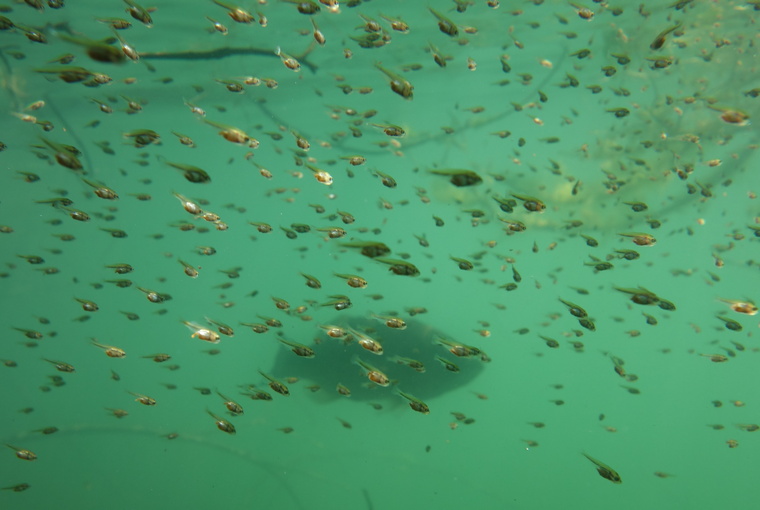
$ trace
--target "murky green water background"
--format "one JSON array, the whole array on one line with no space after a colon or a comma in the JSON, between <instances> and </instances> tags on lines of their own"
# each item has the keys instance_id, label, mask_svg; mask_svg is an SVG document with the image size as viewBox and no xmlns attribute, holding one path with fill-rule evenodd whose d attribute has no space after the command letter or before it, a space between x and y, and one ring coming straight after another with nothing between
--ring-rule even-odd
<instances>
[{"instance_id":1,"label":"murky green water background","mask_svg":"<svg viewBox=\"0 0 760 510\"><path fill-rule=\"evenodd\" d=\"M588 2L585 7L551 0L505 2L496 10L477 0L460 13L452 1L367 1L307 17L292 2L241 2L257 22L237 24L213 1L155 1L150 28L125 13L126 3L113 0L37 10L23 3L4 6L15 27L0 32L2 85L0 225L2 324L2 442L37 454L36 461L20 460L7 448L0 458L2 508L201 508L346 509L749 508L757 492L757 317L734 312L721 299L751 302L757 291L758 42L756 1ZM83 47L61 39L66 34L100 40L113 36L104 17L123 17L133 24L118 34L140 53L140 61L115 64L92 61ZM399 276L342 242L377 241L420 270L420 276ZM114 79L98 87L60 81L50 61L69 52L77 65ZM318 325L351 324L385 344L382 357L329 337ZM238 128L261 143L256 149L230 143L183 102L204 108L207 120ZM235 329L214 346L192 337L182 320L212 328L205 316ZM636 304L616 289L639 286L676 305L675 311ZM79 149L80 172L59 165L42 138ZM429 170L468 169L482 177L478 185L458 188ZM351 361L357 357L389 373L390 387L373 386ZM227 230L184 211L174 192L219 215ZM442 338L481 350L490 361L455 357L436 340ZM376 62L413 84L413 100L395 94ZM513 194L535 197L547 205L544 213L530 212L516 198L512 213L498 207ZM155 130L161 143L139 148L122 134L141 129ZM275 79L278 87L243 85L244 93L231 93L220 80L243 82L248 77ZM192 183L166 161L203 168L212 182ZM623 480L618 486L598 475L583 451L613 468ZM559 298L584 307L597 330L582 328ZM314 359L299 358L277 341L278 336L313 347ZM427 365L424 375L394 362L400 352L414 354ZM461 27L456 38L441 33L429 6ZM410 328L392 334L372 313L402 317ZM259 369L289 384L289 398L270 391ZM428 416L411 410L397 389L413 394L431 407ZM117 191L118 201L98 199L82 177ZM275 317L283 324L260 335L239 324L260 322ZM271 402L251 400L242 394L247 384L274 394ZM242 404L245 414L231 417L215 390ZM276 46L302 63L296 74L273 55ZM335 272L362 275L368 288L351 289ZM657 244L640 247L619 233L652 234ZM335 294L349 296L353 307L339 312L326 305ZM235 436L218 430L208 410L234 424ZM91 340L127 351L124 359L109 358ZM348 231L344 239L330 239L314 229L337 226ZM305 163L332 174L333 185L319 184ZM410 33L395 32L380 14L405 20ZM283 230L295 222L313 229L290 240ZM680 23L658 51L649 47L659 33ZM407 135L391 139L375 124L401 126ZM379 21L383 31L371 36L359 14ZM137 286L173 297L153 304ZM135 271L119 276L104 265L129 263ZM77 371L63 374L44 359L70 363ZM68 208L37 202L59 197L74 201ZM314 43L312 19L327 39L324 47ZM229 36L214 31L206 15L228 26ZM307 288L302 272L319 278L322 289ZM157 405L141 406L130 392L153 397ZM475 269L463 272L450 257L467 258ZM98 312L85 312L75 298L97 302ZM308 153L298 149L292 130L311 143ZM178 259L198 268L199 277L189 279ZM398 186L386 188L374 171L391 175ZM435 356L457 363L461 373L448 372ZM523 222L526 231L510 233L504 220ZM248 222L267 222L274 231L262 235ZM352 167L343 156L364 155L366 164ZM288 300L291 311L277 310L271 297ZM48 43L31 42L24 33L44 33ZM640 252L636 261L618 257L625 248ZM352 389L353 397L338 396L337 381ZM172 355L164 364L146 358L159 352ZM614 265L595 272L592 256ZM636 213L624 202L643 202L649 209ZM742 331L731 331L718 316L738 322ZM193 139L196 147L182 145L172 131ZM349 212L357 221L344 225L337 211ZM447 60L445 69L435 64L431 48ZM358 44L375 38L386 43L367 49ZM87 213L89 221L75 221L72 208ZM590 22L578 15L581 7L595 11ZM127 112L128 99L140 103L140 112ZM122 229L128 236L117 239L104 229ZM199 246L212 246L217 253L202 256ZM106 115L93 99L113 107ZM40 265L18 257L42 256ZM35 340L16 328L43 334Z\"/></svg>"}]
</instances>

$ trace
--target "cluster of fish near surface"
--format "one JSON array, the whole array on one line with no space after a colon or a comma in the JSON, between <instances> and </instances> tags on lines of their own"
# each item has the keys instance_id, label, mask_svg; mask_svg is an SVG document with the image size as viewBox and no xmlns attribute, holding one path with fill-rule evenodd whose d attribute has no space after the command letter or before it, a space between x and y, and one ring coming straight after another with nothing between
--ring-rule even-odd
<instances>
[{"instance_id":1,"label":"cluster of fish near surface","mask_svg":"<svg viewBox=\"0 0 760 510\"><path fill-rule=\"evenodd\" d=\"M31 0L2 8L1 28L4 102L13 114L2 120L4 287L9 326L21 340L4 344L3 363L29 381L47 369L41 392L58 391L72 377L91 377L93 387L149 370L149 360L171 368L177 349L194 362L223 352L228 342L256 342L251 360L279 347L276 361L266 370L254 361L213 383L223 389L181 386L191 376L172 371L172 383L158 383L165 373L112 385L108 415L125 417L132 398L144 406L160 405L175 390L220 395L218 406L199 401L197 415L233 435L244 411L231 392L256 400L278 399L295 391L371 402L377 411L389 397L422 414L436 414L427 403L441 393L460 390L506 351L505 336L534 337L529 349L544 357L560 347L601 352L629 394L641 393L623 358L589 335L657 335L656 329L623 331L618 323L641 314L645 328L675 317L677 297L696 294L674 289L676 278L687 277L702 291L704 311L678 320L694 329L717 328L718 344L692 351L718 363L748 352L737 336L757 310L749 295L754 285L738 296L720 296L721 271L742 265L756 274L756 261L740 261L739 248L760 236L754 193L730 185L744 176L757 149L757 131L750 121L758 109L755 21L760 4L751 1L648 3L620 7L600 1L581 4L535 0L508 7L496 1L412 2L260 1L250 8L217 0L178 6L144 6L129 0L74 6L58 1ZM606 480L622 481L612 468L585 454ZM97 348L114 360L105 373L89 354ZM38 457L22 445L9 445L22 460ZM712 218L730 217L722 230L707 230ZM137 340L156 331L161 338L150 343Z\"/></svg>"}]
</instances>

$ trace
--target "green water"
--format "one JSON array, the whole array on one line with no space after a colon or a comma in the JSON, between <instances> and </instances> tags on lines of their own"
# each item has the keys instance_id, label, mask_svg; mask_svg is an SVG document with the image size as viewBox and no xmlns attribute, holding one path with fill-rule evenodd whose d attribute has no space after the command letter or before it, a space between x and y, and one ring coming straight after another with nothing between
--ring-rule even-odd
<instances>
[{"instance_id":1,"label":"green water","mask_svg":"<svg viewBox=\"0 0 760 510\"><path fill-rule=\"evenodd\" d=\"M752 508L757 495L757 316L735 312L724 299L752 303L758 288L758 101L757 1L632 2L503 1L498 9L476 0L459 12L451 1L372 0L304 16L293 2L240 2L255 22L238 24L215 2L156 0L150 27L131 17L124 2L69 2L62 8L37 10L22 2L2 6L13 27L0 31L2 182L0 199L2 319L2 443L36 454L35 461L19 459L9 447L0 458L1 508L203 508L342 509ZM117 63L94 61L72 35L122 50L109 26L95 18L123 17L133 26L116 32L141 58ZM411 264L420 275L395 275L384 262L362 255L352 242L385 243L389 258ZM54 60L68 53L89 73L82 82L65 83ZM216 332L219 323L235 330L214 345L194 337L183 320ZM481 182L459 187L432 171L471 170ZM204 169L211 182L193 183L166 162ZM174 192L220 217L216 222L186 212ZM320 326L355 327L354 341L330 338ZM125 133L151 129L161 138L140 148ZM370 382L356 358L388 375L389 386ZM621 485L601 476L584 452L620 474ZM395 93L377 63L403 79L407 98ZM222 124L260 143L234 144L221 136ZM583 328L560 299L584 309L595 330ZM457 36L444 35L429 7L459 26ZM273 392L259 370L288 385L289 397ZM262 323L269 317L283 323L260 334L239 323ZM299 357L277 338L311 347L314 358ZM360 347L359 332L383 345L381 356ZM401 318L408 328L393 331L373 315ZM295 73L274 52L278 46L302 65ZM360 290L333 273L359 275L369 283ZM414 411L399 390L429 406L429 415ZM232 416L218 392L243 406L245 413ZM424 363L424 374L397 362L398 355ZM408 23L408 34L393 29L382 14ZM219 430L210 412L235 427L235 435ZM109 357L95 343L124 350L126 358ZM92 192L103 185L119 196L107 201ZM353 306L338 312L331 303L346 296ZM343 239L330 239L322 229L344 228ZM115 275L112 264L130 264L133 272ZM76 371L62 372L46 360L69 363ZM250 400L251 385L273 400ZM57 159L81 161L78 171L56 163ZM95 302L99 310L87 313L76 299ZM315 180L316 170L331 174L330 186ZM402 127L403 138L384 134L388 125ZM322 288L310 288L301 272L318 278ZM312 229L288 238L293 223ZM91 83L93 73L109 76L109 84ZM453 257L472 262L473 270L461 270ZM271 224L271 233L260 233L251 222ZM370 20L379 21L381 33L364 30ZM635 250L640 257L628 261L618 250ZM140 394L156 400L151 407L135 401ZM393 177L398 185L389 188L377 172ZM314 41L315 26L325 35L323 47ZM287 300L290 310L279 310L272 298ZM352 391L350 398L337 393L338 382ZM589 21L578 13L583 6L595 12ZM656 50L657 35L675 26ZM223 36L206 16L228 27ZM227 91L229 81L240 83L241 93ZM349 165L351 155L367 159L363 165ZM161 364L150 359L158 353L172 356ZM151 303L149 291L171 298ZM310 144L308 152L296 146L298 136ZM191 279L180 260L200 273ZM249 86L252 77L276 81ZM437 357L461 369L452 373ZM203 118L184 103L204 109Z\"/></svg>"}]
</instances>

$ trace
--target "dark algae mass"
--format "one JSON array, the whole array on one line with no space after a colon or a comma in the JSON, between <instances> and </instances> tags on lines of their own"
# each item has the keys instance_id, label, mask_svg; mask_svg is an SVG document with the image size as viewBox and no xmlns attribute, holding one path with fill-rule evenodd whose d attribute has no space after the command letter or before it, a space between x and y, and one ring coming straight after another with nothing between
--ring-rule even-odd
<instances>
[{"instance_id":1,"label":"dark algae mass","mask_svg":"<svg viewBox=\"0 0 760 510\"><path fill-rule=\"evenodd\" d=\"M681 509L751 508L756 496L760 402L757 391L759 243L760 2L756 0L305 0L0 0L0 297L4 338L1 344L0 508L151 509L179 508L364 509Z\"/></svg>"}]
</instances>

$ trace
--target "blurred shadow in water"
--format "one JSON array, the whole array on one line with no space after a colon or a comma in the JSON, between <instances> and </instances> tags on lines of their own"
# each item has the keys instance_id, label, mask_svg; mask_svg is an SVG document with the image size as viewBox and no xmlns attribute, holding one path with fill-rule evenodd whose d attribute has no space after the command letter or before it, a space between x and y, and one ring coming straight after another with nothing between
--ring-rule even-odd
<instances>
[{"instance_id":1,"label":"blurred shadow in water","mask_svg":"<svg viewBox=\"0 0 760 510\"><path fill-rule=\"evenodd\" d=\"M397 389L423 400L430 399L468 385L481 373L489 359L485 353L468 357L459 357L449 353L449 347L440 344L439 339L451 340L442 333L416 320L408 324L405 330L387 328L381 321L354 316L348 317L343 316L330 323L345 328L350 327L380 342L383 348L383 355L377 355L363 348L350 337L346 340L332 338L325 334L321 335L319 343L313 346L316 355L312 358L300 357L283 346L268 373L276 378L297 375L303 383L319 385L320 389L314 393L320 400L340 398L347 398L337 393L337 385L342 384L351 390L350 399L363 402L385 400L404 401L397 395ZM386 387L379 386L368 379L365 370L356 363L357 358L385 373L392 383ZM421 362L424 366L424 372L417 371L398 359L407 358ZM454 364L459 368L458 373L448 370L438 356Z\"/></svg>"}]
</instances>

